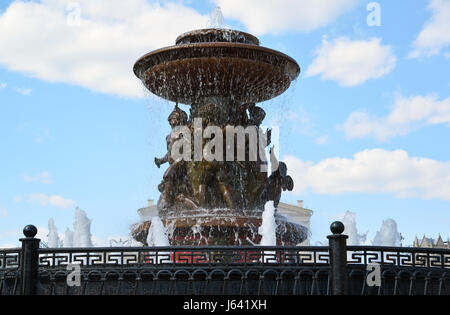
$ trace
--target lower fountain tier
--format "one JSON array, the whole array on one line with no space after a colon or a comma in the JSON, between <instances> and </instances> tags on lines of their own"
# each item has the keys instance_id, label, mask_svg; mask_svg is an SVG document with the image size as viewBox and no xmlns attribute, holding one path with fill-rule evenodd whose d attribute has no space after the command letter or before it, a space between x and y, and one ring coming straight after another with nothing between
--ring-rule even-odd
<instances>
[{"instance_id":1,"label":"lower fountain tier","mask_svg":"<svg viewBox=\"0 0 450 315\"><path fill-rule=\"evenodd\" d=\"M227 209L222 210L187 210L180 212L165 213L161 218L168 233L169 241L172 246L235 246L259 244L261 240L262 236L258 234L258 230L262 223L262 211L238 211ZM308 230L303 226L290 222L284 217L277 214L276 218L277 230L276 228L277 240L277 245L294 246L306 240L308 236ZM132 229L132 237L147 246L147 240L148 232L151 226L151 221L135 225Z\"/></svg>"}]
</instances>

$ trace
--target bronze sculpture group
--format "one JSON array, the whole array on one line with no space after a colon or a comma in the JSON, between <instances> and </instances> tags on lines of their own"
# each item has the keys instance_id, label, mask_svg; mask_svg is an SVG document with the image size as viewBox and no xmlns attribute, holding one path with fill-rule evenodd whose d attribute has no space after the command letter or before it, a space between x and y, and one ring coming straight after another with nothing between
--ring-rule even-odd
<instances>
[{"instance_id":1,"label":"bronze sculpture group","mask_svg":"<svg viewBox=\"0 0 450 315\"><path fill-rule=\"evenodd\" d=\"M268 164L264 156L256 161L208 161L204 160L195 162L193 158L189 161L182 160L177 161L171 157L172 147L175 142L181 140L182 136L174 137L172 132L166 139L168 153L162 158L155 158L155 163L159 169L164 163L169 163L169 167L164 175L162 183L158 187L161 194L158 204L158 212L176 211L201 209L212 209L216 208L238 210L262 210L267 202L273 201L276 209L279 203L282 191L292 191L294 184L292 178L287 175L287 168L285 163L277 161L273 148L270 149L271 169L271 175L261 167ZM225 128L235 122L243 127L252 126L259 129L266 115L265 111L254 104L245 104L240 107L236 115L230 115L227 121L218 122L216 113L218 109L216 104L206 104L198 113L206 124L205 128L216 123L220 125L226 138ZM185 126L191 130L190 135L194 134L192 119L189 119L187 114L176 105L168 120L172 128ZM267 140L264 145L271 146L271 129L264 133ZM189 139L189 143L193 143L193 139Z\"/></svg>"}]
</instances>

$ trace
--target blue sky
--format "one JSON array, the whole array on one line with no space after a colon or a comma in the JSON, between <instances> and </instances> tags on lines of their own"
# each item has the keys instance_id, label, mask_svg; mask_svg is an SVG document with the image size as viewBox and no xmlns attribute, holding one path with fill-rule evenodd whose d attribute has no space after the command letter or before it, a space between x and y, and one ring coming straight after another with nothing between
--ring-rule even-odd
<instances>
[{"instance_id":1,"label":"blue sky","mask_svg":"<svg viewBox=\"0 0 450 315\"><path fill-rule=\"evenodd\" d=\"M358 229L373 238L384 219L395 219L407 245L411 245L415 236L450 237L450 63L450 0L417 0L377 1L381 26L370 26L367 22L369 1L357 0L285 1L228 0L172 1L120 0L75 1L53 0L29 1L12 1L0 0L0 247L17 245L23 227L31 223L41 228L44 237L49 218L54 218L60 233L72 225L76 205L81 207L92 220L92 230L98 245L110 237L127 236L130 226L139 220L136 210L146 204L146 199L159 199L157 187L164 173L153 164L153 157L165 154L165 137L170 131L166 118L174 105L147 94L132 73L132 65L142 55L157 48L174 44L177 35L193 29L204 28L214 7L220 5L229 27L254 33L264 46L280 50L297 60L303 70L301 76L283 96L262 104L268 115L265 122L281 127L280 152L296 182L295 192L283 196L285 202L305 201L305 205L315 211L312 221L313 241L324 241L331 222L348 211L357 212Z\"/></svg>"}]
</instances>

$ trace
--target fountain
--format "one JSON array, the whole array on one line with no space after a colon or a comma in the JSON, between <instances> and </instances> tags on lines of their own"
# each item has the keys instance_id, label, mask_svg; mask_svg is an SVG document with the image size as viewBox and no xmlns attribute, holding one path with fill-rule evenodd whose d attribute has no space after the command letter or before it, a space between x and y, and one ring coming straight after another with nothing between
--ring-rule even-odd
<instances>
[{"instance_id":1,"label":"fountain","mask_svg":"<svg viewBox=\"0 0 450 315\"><path fill-rule=\"evenodd\" d=\"M48 242L47 244L49 248L56 248L60 247L60 241L57 228L56 228L55 224L54 219L50 219L48 223L49 234L48 235Z\"/></svg>"},{"instance_id":2,"label":"fountain","mask_svg":"<svg viewBox=\"0 0 450 315\"><path fill-rule=\"evenodd\" d=\"M177 104L169 117L172 133L166 139L168 152L164 157L154 159L158 168L168 162L169 166L158 189L161 193L158 205L159 216L165 227L171 245L243 245L260 244L262 237L259 233L266 204L273 201L275 210L279 203L282 191L292 191L294 184L285 164L277 159L271 146L271 130L263 131L261 125L267 113L255 104L266 101L283 94L300 74L300 67L292 58L280 52L260 46L259 40L251 34L229 29L212 28L188 32L178 37L175 45L154 51L140 58L134 66L134 73L151 93ZM276 243L280 245L295 245L307 239L307 228L290 222L275 211ZM138 241L146 245L153 220L132 226L132 235ZM178 103L190 106L190 115L179 108ZM265 148L270 148L270 170ZM173 156L178 151L183 158Z\"/></svg>"},{"instance_id":3,"label":"fountain","mask_svg":"<svg viewBox=\"0 0 450 315\"><path fill-rule=\"evenodd\" d=\"M392 219L388 219L383 222L380 231L377 232L373 241L373 246L377 246L400 247L403 239L401 234L398 231L397 222Z\"/></svg>"},{"instance_id":4,"label":"fountain","mask_svg":"<svg viewBox=\"0 0 450 315\"><path fill-rule=\"evenodd\" d=\"M75 218L73 226L74 226L74 231L72 235L73 241L73 247L93 247L91 231L91 220L87 216L86 212L77 207L76 209Z\"/></svg>"}]
</instances>

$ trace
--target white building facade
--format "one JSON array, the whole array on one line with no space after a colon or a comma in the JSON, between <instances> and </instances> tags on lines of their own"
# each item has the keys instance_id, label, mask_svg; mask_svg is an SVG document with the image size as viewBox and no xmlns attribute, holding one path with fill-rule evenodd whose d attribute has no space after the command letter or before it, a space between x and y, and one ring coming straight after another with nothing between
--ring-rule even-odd
<instances>
[{"instance_id":1,"label":"white building facade","mask_svg":"<svg viewBox=\"0 0 450 315\"><path fill-rule=\"evenodd\" d=\"M297 204L298 205L293 205L284 203L280 203L278 207L278 213L288 218L291 222L299 224L305 227L310 231L311 225L311 218L313 214L313 211L304 207L304 203L301 199ZM309 233L307 239L302 243L297 245L302 246L310 246L311 238L311 233Z\"/></svg>"}]
</instances>

